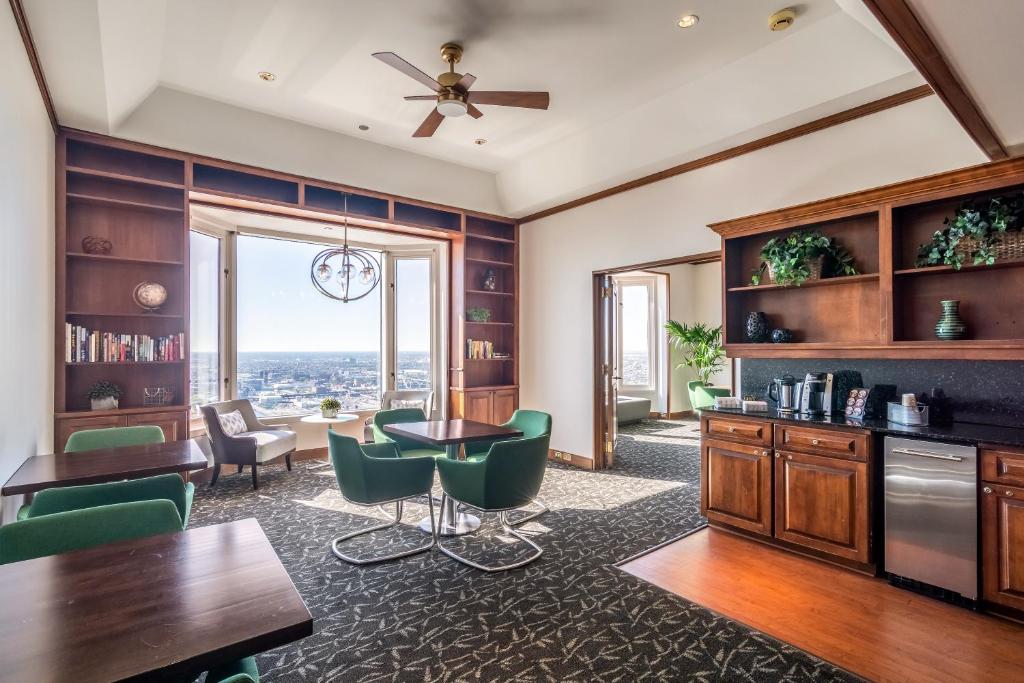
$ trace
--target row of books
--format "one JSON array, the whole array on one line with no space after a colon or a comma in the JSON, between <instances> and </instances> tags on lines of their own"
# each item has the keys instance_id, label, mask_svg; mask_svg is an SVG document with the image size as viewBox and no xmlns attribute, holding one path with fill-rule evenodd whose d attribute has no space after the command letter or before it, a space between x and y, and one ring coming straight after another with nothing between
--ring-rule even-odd
<instances>
[{"instance_id":1,"label":"row of books","mask_svg":"<svg viewBox=\"0 0 1024 683\"><path fill-rule=\"evenodd\" d=\"M509 354L496 352L494 349L494 344L490 341L466 339L466 357L469 359L506 359L510 358Z\"/></svg>"},{"instance_id":2,"label":"row of books","mask_svg":"<svg viewBox=\"0 0 1024 683\"><path fill-rule=\"evenodd\" d=\"M184 347L184 333L166 336L154 337L147 335L91 331L81 326L66 323L66 362L145 362L182 360Z\"/></svg>"}]
</instances>

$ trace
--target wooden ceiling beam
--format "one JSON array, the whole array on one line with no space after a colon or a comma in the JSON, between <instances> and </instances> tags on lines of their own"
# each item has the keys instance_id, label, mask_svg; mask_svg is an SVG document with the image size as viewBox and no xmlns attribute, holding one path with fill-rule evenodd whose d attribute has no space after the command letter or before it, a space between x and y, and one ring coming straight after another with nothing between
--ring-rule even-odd
<instances>
[{"instance_id":1,"label":"wooden ceiling beam","mask_svg":"<svg viewBox=\"0 0 1024 683\"><path fill-rule=\"evenodd\" d=\"M967 133L992 161L1009 158L1009 154L974 100L950 66L947 60L905 0L864 0L865 4L906 55L944 103Z\"/></svg>"}]
</instances>

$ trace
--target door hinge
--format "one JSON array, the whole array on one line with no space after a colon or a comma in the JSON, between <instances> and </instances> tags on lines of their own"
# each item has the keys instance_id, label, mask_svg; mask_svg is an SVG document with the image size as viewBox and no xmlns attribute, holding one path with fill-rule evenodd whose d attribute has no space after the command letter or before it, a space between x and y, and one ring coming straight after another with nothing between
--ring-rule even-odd
<instances>
[{"instance_id":1,"label":"door hinge","mask_svg":"<svg viewBox=\"0 0 1024 683\"><path fill-rule=\"evenodd\" d=\"M614 443L610 440L606 440L605 445L604 452L607 454L614 454Z\"/></svg>"},{"instance_id":2,"label":"door hinge","mask_svg":"<svg viewBox=\"0 0 1024 683\"><path fill-rule=\"evenodd\" d=\"M611 298L612 294L612 288L609 286L602 286L600 292L601 298L606 299Z\"/></svg>"}]
</instances>

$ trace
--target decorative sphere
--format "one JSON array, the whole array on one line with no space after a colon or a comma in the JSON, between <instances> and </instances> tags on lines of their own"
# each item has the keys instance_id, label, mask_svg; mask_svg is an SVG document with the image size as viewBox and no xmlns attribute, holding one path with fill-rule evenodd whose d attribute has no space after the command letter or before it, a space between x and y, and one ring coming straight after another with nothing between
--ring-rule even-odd
<instances>
[{"instance_id":1,"label":"decorative sphere","mask_svg":"<svg viewBox=\"0 0 1024 683\"><path fill-rule=\"evenodd\" d=\"M133 297L136 303L142 308L149 311L154 311L160 308L167 301L167 289L162 285L155 282L144 282L137 284L133 292Z\"/></svg>"},{"instance_id":2,"label":"decorative sphere","mask_svg":"<svg viewBox=\"0 0 1024 683\"><path fill-rule=\"evenodd\" d=\"M778 328L771 331L771 339L773 343L789 343L793 341L794 336L793 331L787 328Z\"/></svg>"}]
</instances>

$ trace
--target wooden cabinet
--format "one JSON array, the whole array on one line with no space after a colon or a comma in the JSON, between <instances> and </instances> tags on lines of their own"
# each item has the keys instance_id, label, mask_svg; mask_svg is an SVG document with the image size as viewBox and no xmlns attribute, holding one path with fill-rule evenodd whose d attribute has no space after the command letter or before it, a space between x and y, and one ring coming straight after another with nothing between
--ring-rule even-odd
<instances>
[{"instance_id":1,"label":"wooden cabinet","mask_svg":"<svg viewBox=\"0 0 1024 683\"><path fill-rule=\"evenodd\" d=\"M867 461L870 445L870 434L862 432L851 432L835 429L817 428L779 424L775 428L775 448L788 451L824 455Z\"/></svg>"},{"instance_id":2,"label":"wooden cabinet","mask_svg":"<svg viewBox=\"0 0 1024 683\"><path fill-rule=\"evenodd\" d=\"M518 407L518 390L514 387L495 387L475 389L453 389L451 393L452 419L466 419L493 424L500 424L509 420L514 412Z\"/></svg>"},{"instance_id":3,"label":"wooden cabinet","mask_svg":"<svg viewBox=\"0 0 1024 683\"><path fill-rule=\"evenodd\" d=\"M866 563L870 561L869 527L870 519L868 464L837 457L782 451L775 451L775 511L774 534L775 538L857 562Z\"/></svg>"},{"instance_id":4,"label":"wooden cabinet","mask_svg":"<svg viewBox=\"0 0 1024 683\"><path fill-rule=\"evenodd\" d=\"M97 411L97 414L57 415L55 421L54 452L62 452L69 436L78 431L106 428L147 425L157 425L163 430L165 441L188 439L187 412L181 410L177 411L145 409L129 409L129 411Z\"/></svg>"},{"instance_id":5,"label":"wooden cabinet","mask_svg":"<svg viewBox=\"0 0 1024 683\"><path fill-rule=\"evenodd\" d=\"M724 523L770 537L772 531L772 513L771 509L772 481L771 450L763 447L704 438L702 442L701 483L702 487L701 512L710 520Z\"/></svg>"},{"instance_id":6,"label":"wooden cabinet","mask_svg":"<svg viewBox=\"0 0 1024 683\"><path fill-rule=\"evenodd\" d=\"M989 448L981 447L980 456L982 472L982 479L989 484L1004 484L1014 486L1024 486L1024 450L1001 448Z\"/></svg>"},{"instance_id":7,"label":"wooden cabinet","mask_svg":"<svg viewBox=\"0 0 1024 683\"><path fill-rule=\"evenodd\" d=\"M1024 612L1024 487L1014 487L985 482L982 491L982 593L984 601Z\"/></svg>"},{"instance_id":8,"label":"wooden cabinet","mask_svg":"<svg viewBox=\"0 0 1024 683\"><path fill-rule=\"evenodd\" d=\"M756 445L771 446L772 440L771 423L767 422L740 418L736 419L718 416L710 416L702 420L702 436L708 438L716 438Z\"/></svg>"}]
</instances>

